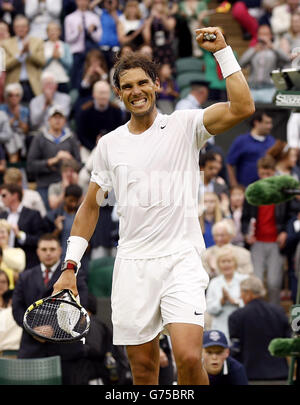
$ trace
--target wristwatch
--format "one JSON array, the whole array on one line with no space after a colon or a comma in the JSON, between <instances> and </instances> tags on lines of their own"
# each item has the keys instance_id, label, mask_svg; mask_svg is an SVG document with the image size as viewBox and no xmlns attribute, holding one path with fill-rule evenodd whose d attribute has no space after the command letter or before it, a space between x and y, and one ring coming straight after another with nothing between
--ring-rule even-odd
<instances>
[{"instance_id":1,"label":"wristwatch","mask_svg":"<svg viewBox=\"0 0 300 405\"><path fill-rule=\"evenodd\" d=\"M64 261L61 268L61 272L62 272L66 270L73 270L75 273L75 275L78 269L78 266L76 264L65 261L65 263Z\"/></svg>"}]
</instances>

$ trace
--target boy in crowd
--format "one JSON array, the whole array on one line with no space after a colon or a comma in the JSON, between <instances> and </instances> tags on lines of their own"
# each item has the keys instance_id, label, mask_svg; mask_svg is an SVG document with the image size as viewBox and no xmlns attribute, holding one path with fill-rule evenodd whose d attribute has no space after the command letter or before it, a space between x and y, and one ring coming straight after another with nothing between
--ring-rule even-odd
<instances>
[{"instance_id":1,"label":"boy in crowd","mask_svg":"<svg viewBox=\"0 0 300 405\"><path fill-rule=\"evenodd\" d=\"M221 385L248 385L248 380L244 366L239 362L230 356L230 351L226 337L221 331L215 330L204 331L203 340L203 356L204 366L208 374L210 386Z\"/></svg>"}]
</instances>

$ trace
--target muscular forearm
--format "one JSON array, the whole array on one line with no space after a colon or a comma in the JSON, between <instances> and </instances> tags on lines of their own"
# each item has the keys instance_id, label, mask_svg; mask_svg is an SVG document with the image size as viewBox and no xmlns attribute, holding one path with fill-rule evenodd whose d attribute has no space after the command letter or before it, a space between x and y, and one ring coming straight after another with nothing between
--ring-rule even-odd
<instances>
[{"instance_id":1,"label":"muscular forearm","mask_svg":"<svg viewBox=\"0 0 300 405\"><path fill-rule=\"evenodd\" d=\"M233 115L237 116L242 116L245 114L244 111L249 109L252 105L254 110L254 104L249 88L248 84L242 72L237 72L232 75L226 78L226 86L228 99L230 103L229 108Z\"/></svg>"},{"instance_id":2,"label":"muscular forearm","mask_svg":"<svg viewBox=\"0 0 300 405\"><path fill-rule=\"evenodd\" d=\"M96 225L98 221L99 213L99 205L91 207L84 201L77 212L73 224L70 235L73 236L79 236L89 241L93 235Z\"/></svg>"}]
</instances>

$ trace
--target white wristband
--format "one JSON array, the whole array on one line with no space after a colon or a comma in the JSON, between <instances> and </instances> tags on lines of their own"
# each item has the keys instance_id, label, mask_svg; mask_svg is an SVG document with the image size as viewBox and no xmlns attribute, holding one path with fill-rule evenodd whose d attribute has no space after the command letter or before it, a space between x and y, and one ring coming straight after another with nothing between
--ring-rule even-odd
<instances>
[{"instance_id":1,"label":"white wristband","mask_svg":"<svg viewBox=\"0 0 300 405\"><path fill-rule=\"evenodd\" d=\"M85 239L81 237L77 236L70 236L67 241L67 246L66 253L64 261L69 261L67 260L73 261L79 266L80 266L80 262L83 256L88 245L88 241Z\"/></svg>"},{"instance_id":2,"label":"white wristband","mask_svg":"<svg viewBox=\"0 0 300 405\"><path fill-rule=\"evenodd\" d=\"M227 45L227 47L217 51L213 54L220 66L222 73L224 79L232 74L241 70L241 68L235 57L231 47Z\"/></svg>"}]
</instances>

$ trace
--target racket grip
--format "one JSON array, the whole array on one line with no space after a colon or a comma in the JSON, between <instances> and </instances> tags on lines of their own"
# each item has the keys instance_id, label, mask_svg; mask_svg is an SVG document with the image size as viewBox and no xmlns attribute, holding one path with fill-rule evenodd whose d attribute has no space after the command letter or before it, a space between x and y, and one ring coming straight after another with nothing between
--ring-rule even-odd
<instances>
[{"instance_id":1,"label":"racket grip","mask_svg":"<svg viewBox=\"0 0 300 405\"><path fill-rule=\"evenodd\" d=\"M204 33L204 37L203 35L204 40L208 41L212 41L211 42L215 40L216 39L216 35L214 34Z\"/></svg>"}]
</instances>

